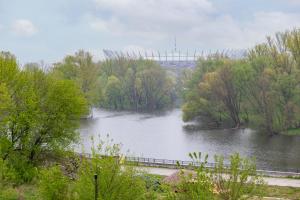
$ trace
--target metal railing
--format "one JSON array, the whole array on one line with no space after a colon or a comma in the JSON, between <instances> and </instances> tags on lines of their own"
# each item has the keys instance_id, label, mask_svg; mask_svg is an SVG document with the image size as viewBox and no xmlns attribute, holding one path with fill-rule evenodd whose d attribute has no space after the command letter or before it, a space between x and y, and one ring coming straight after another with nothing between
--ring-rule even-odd
<instances>
[{"instance_id":1,"label":"metal railing","mask_svg":"<svg viewBox=\"0 0 300 200\"><path fill-rule=\"evenodd\" d=\"M199 162L189 161L176 160L162 159L152 158L134 157L126 157L126 161L129 162L133 162L147 164L152 165L150 164L164 165L179 166L183 167L194 166L199 166L204 163ZM208 167L215 167L215 163L206 163L205 166Z\"/></svg>"},{"instance_id":2,"label":"metal railing","mask_svg":"<svg viewBox=\"0 0 300 200\"><path fill-rule=\"evenodd\" d=\"M137 157L125 156L124 159L128 164L136 164L136 165L153 167L170 168L174 169L179 168L189 168L198 167L202 164L204 164L204 167L208 168L212 168L216 167L216 163L208 162L206 163L190 161L177 160L165 159L150 158L142 157ZM289 169L285 168L285 169L278 168L272 167L274 168L269 168L257 167L257 172L263 175L274 176L279 176L283 177L294 176L300 177L300 169ZM92 158L91 154L84 153L79 155L86 157L87 158ZM229 163L225 163L223 166L227 168L231 167ZM117 159L120 156L116 156Z\"/></svg>"}]
</instances>

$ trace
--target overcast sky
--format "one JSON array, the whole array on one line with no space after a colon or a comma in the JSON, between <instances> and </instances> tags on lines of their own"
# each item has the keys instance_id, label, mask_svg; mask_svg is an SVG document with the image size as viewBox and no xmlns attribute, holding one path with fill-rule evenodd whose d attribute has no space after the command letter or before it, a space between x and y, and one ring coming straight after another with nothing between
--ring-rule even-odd
<instances>
[{"instance_id":1,"label":"overcast sky","mask_svg":"<svg viewBox=\"0 0 300 200\"><path fill-rule=\"evenodd\" d=\"M21 63L43 61L50 63L61 60L67 54L71 54L80 49L89 50L96 58L100 58L102 54L102 49L123 50L152 50L169 51L174 48L174 39L176 35L178 49L194 51L222 49L240 49L249 48L260 42L264 41L266 35L300 26L300 0L0 0L0 50L10 51L15 54Z\"/></svg>"}]
</instances>

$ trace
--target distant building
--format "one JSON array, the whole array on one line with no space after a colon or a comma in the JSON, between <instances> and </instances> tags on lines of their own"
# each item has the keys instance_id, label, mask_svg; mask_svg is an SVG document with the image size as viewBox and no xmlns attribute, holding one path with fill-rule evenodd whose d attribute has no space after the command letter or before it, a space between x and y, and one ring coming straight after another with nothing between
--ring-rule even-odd
<instances>
[{"instance_id":1,"label":"distant building","mask_svg":"<svg viewBox=\"0 0 300 200\"><path fill-rule=\"evenodd\" d=\"M156 53L152 52L127 52L108 50L106 49L102 51L107 59L117 59L122 58L135 59L139 59L152 60L156 62L163 67L170 68L191 68L195 67L199 59L205 59L209 56L218 54L224 56L234 59L237 59L245 57L247 51L243 50L235 50L213 51L215 52L209 51L202 51L201 53L197 53L195 50L193 54L188 52L183 53L179 51L166 52L162 53L158 51Z\"/></svg>"}]
</instances>

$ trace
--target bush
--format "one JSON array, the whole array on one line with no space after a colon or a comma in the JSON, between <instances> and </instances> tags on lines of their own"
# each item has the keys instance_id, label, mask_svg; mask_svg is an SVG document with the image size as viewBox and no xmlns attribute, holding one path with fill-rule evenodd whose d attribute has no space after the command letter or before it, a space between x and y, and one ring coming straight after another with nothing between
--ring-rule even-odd
<instances>
[{"instance_id":1,"label":"bush","mask_svg":"<svg viewBox=\"0 0 300 200\"><path fill-rule=\"evenodd\" d=\"M40 180L38 186L40 196L45 200L64 200L69 199L69 184L70 182L67 177L63 174L59 166L55 166L48 169L42 170L40 173Z\"/></svg>"},{"instance_id":2,"label":"bush","mask_svg":"<svg viewBox=\"0 0 300 200\"><path fill-rule=\"evenodd\" d=\"M254 194L257 195L262 195L262 190L264 185L263 181L261 177L257 175L256 170L256 166L255 161L241 158L239 154L235 154L230 157L230 165L227 167L224 166L224 158L220 156L215 156L216 165L214 169L213 176L213 180L215 184L216 189L218 192L220 197L225 200L237 200L242 198L247 199L251 198Z\"/></svg>"},{"instance_id":3,"label":"bush","mask_svg":"<svg viewBox=\"0 0 300 200\"><path fill-rule=\"evenodd\" d=\"M242 158L237 154L232 155L230 159L230 165L225 166L223 156L215 156L215 160L216 166L212 169L206 168L208 155L201 161L201 153L190 153L190 156L197 165L190 166L196 170L194 171L181 170L180 179L180 183L176 185L175 192L173 191L169 192L167 199L211 200L215 199L230 200L249 199L255 196L263 195L264 184L263 180L256 172L256 166L254 161Z\"/></svg>"},{"instance_id":4,"label":"bush","mask_svg":"<svg viewBox=\"0 0 300 200\"><path fill-rule=\"evenodd\" d=\"M208 156L206 155L203 162L201 162L202 156L201 158L201 153L190 153L189 155L195 163L199 163L201 165L197 166L190 166L196 169L193 171L181 170L179 174L180 181L178 185L175 187L175 191L170 191L172 192L168 194L168 199L185 200L185 199L194 200L209 200L214 199L215 196L213 192L213 183L210 175L210 171L204 166L207 164L207 160Z\"/></svg>"},{"instance_id":5,"label":"bush","mask_svg":"<svg viewBox=\"0 0 300 200\"><path fill-rule=\"evenodd\" d=\"M27 158L26 160L23 156L17 154L12 156L11 156L8 161L8 164L11 169L11 170L15 172L15 176L13 181L18 184L27 183L31 182L34 178L38 176L38 169L31 163L27 162Z\"/></svg>"},{"instance_id":6,"label":"bush","mask_svg":"<svg viewBox=\"0 0 300 200\"><path fill-rule=\"evenodd\" d=\"M83 159L80 165L80 168L78 174L78 178L75 184L75 188L74 199L87 200L93 199L95 194L95 184L94 175L97 174L98 176L98 189L99 199L103 200L120 199L124 200L128 199L130 200L143 199L146 192L145 189L145 184L141 177L139 176L139 172L132 167L122 165L122 159L120 159L120 150L118 145L113 145L105 148L102 142L98 147L93 149L92 159ZM101 155L107 155L105 156L99 156Z\"/></svg>"},{"instance_id":7,"label":"bush","mask_svg":"<svg viewBox=\"0 0 300 200\"><path fill-rule=\"evenodd\" d=\"M6 160L0 159L0 181L4 182L7 181L12 182L15 184L19 185L19 184L31 182L37 175L38 172L37 168L23 160L21 157L12 157L8 160Z\"/></svg>"},{"instance_id":8,"label":"bush","mask_svg":"<svg viewBox=\"0 0 300 200\"><path fill-rule=\"evenodd\" d=\"M146 187L147 190L151 190L155 191L162 192L163 190L160 180L161 178L157 176L149 174L147 174L140 177L144 180Z\"/></svg>"},{"instance_id":9,"label":"bush","mask_svg":"<svg viewBox=\"0 0 300 200\"><path fill-rule=\"evenodd\" d=\"M0 200L18 200L18 194L16 190L12 188L2 188L4 189L0 190Z\"/></svg>"}]
</instances>

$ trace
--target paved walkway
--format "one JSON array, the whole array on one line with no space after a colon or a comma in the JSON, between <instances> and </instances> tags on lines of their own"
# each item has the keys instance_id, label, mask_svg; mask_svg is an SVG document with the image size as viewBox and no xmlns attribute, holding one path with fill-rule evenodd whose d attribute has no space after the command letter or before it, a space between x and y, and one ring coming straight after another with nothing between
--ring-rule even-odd
<instances>
[{"instance_id":1,"label":"paved walkway","mask_svg":"<svg viewBox=\"0 0 300 200\"><path fill-rule=\"evenodd\" d=\"M300 179L282 178L264 177L265 182L269 185L272 186L283 186L296 187L300 187ZM161 175L164 176L168 176L172 174L178 170L178 169L159 168L149 167L140 167L148 173L151 174Z\"/></svg>"}]
</instances>

